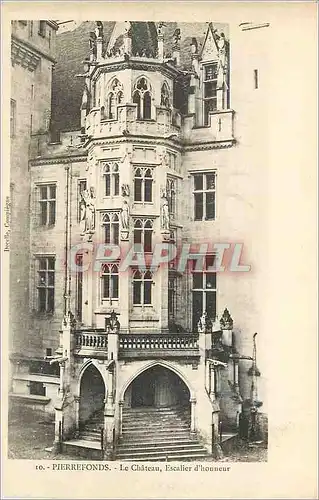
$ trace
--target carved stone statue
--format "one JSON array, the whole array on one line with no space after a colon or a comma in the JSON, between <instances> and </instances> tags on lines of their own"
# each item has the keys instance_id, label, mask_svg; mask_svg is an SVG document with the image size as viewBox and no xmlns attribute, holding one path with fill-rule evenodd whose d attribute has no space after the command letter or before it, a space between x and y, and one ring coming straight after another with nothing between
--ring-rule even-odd
<instances>
[{"instance_id":1,"label":"carved stone statue","mask_svg":"<svg viewBox=\"0 0 319 500\"><path fill-rule=\"evenodd\" d=\"M125 35L130 37L131 35L131 30L132 32L131 25L130 21L125 21L124 24L124 31Z\"/></svg>"},{"instance_id":2,"label":"carved stone statue","mask_svg":"<svg viewBox=\"0 0 319 500\"><path fill-rule=\"evenodd\" d=\"M75 328L76 324L75 316L73 314L70 310L64 315L63 320L63 327L70 328Z\"/></svg>"},{"instance_id":3,"label":"carved stone statue","mask_svg":"<svg viewBox=\"0 0 319 500\"><path fill-rule=\"evenodd\" d=\"M96 23L95 34L97 38L103 38L103 23L100 21L96 21Z\"/></svg>"},{"instance_id":4,"label":"carved stone statue","mask_svg":"<svg viewBox=\"0 0 319 500\"><path fill-rule=\"evenodd\" d=\"M227 70L226 63L226 42L224 33L222 33L217 37L218 55L217 77L217 86L220 87L222 86L225 80L225 74Z\"/></svg>"},{"instance_id":5,"label":"carved stone statue","mask_svg":"<svg viewBox=\"0 0 319 500\"><path fill-rule=\"evenodd\" d=\"M168 231L169 229L170 218L169 215L169 209L167 197L166 193L164 193L162 197L161 216L161 229Z\"/></svg>"},{"instance_id":6,"label":"carved stone statue","mask_svg":"<svg viewBox=\"0 0 319 500\"><path fill-rule=\"evenodd\" d=\"M157 32L158 36L162 36L163 34L164 29L163 31L163 29L165 26L164 22L159 22L157 28Z\"/></svg>"},{"instance_id":7,"label":"carved stone statue","mask_svg":"<svg viewBox=\"0 0 319 500\"><path fill-rule=\"evenodd\" d=\"M173 36L175 46L176 44L177 46L181 38L181 31L178 27L177 29L175 29Z\"/></svg>"},{"instance_id":8,"label":"carved stone statue","mask_svg":"<svg viewBox=\"0 0 319 500\"><path fill-rule=\"evenodd\" d=\"M128 230L129 226L129 206L126 200L124 200L121 213L121 217L122 229L127 230Z\"/></svg>"},{"instance_id":9,"label":"carved stone statue","mask_svg":"<svg viewBox=\"0 0 319 500\"><path fill-rule=\"evenodd\" d=\"M205 311L200 318L198 322L197 329L198 327L198 332L201 333L211 332L212 330L212 324L211 320L208 316L206 311Z\"/></svg>"},{"instance_id":10,"label":"carved stone statue","mask_svg":"<svg viewBox=\"0 0 319 500\"><path fill-rule=\"evenodd\" d=\"M89 40L90 56L90 60L95 60L96 58L97 53L96 40L96 36L95 32L90 32Z\"/></svg>"},{"instance_id":11,"label":"carved stone statue","mask_svg":"<svg viewBox=\"0 0 319 500\"><path fill-rule=\"evenodd\" d=\"M220 328L223 330L231 330L233 327L233 320L227 308L225 308L225 309L222 316L220 320Z\"/></svg>"},{"instance_id":12,"label":"carved stone statue","mask_svg":"<svg viewBox=\"0 0 319 500\"><path fill-rule=\"evenodd\" d=\"M110 317L105 319L105 329L107 333L119 333L120 328L120 324L117 318L117 315L113 309L112 314L111 312Z\"/></svg>"},{"instance_id":13,"label":"carved stone statue","mask_svg":"<svg viewBox=\"0 0 319 500\"><path fill-rule=\"evenodd\" d=\"M122 195L123 197L126 196L128 197L130 194L129 184L125 183L121 186L122 191Z\"/></svg>"},{"instance_id":14,"label":"carved stone statue","mask_svg":"<svg viewBox=\"0 0 319 500\"><path fill-rule=\"evenodd\" d=\"M92 186L89 190L84 190L82 193L82 199L80 203L81 209L81 220L84 220L84 230L85 232L89 231L93 231L95 227L95 196L94 189Z\"/></svg>"}]
</instances>

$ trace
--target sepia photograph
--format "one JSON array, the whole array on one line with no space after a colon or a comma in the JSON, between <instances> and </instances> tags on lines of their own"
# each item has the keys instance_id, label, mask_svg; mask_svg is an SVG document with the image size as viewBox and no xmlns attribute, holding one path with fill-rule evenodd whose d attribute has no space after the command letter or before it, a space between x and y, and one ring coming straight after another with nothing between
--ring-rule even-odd
<instances>
[{"instance_id":1,"label":"sepia photograph","mask_svg":"<svg viewBox=\"0 0 319 500\"><path fill-rule=\"evenodd\" d=\"M272 16L255 19L243 14L236 23L209 10L209 16L182 16L160 21L160 14L144 20L130 7L131 22L111 16L103 9L99 22L79 14L75 6L55 13L59 19L46 19L11 17L9 49L10 112L8 188L2 199L2 247L8 274L8 348L7 459L12 463L31 459L36 470L140 472L221 473L225 481L237 463L265 465L269 463L268 424L275 395L270 382L273 367L280 371L272 338L281 336L271 304L273 288L281 287L280 275L270 284L273 195L272 144L274 117L271 104L275 92L273 66L279 45L269 42L279 35ZM289 190L289 178L281 191ZM288 412L287 426L294 414Z\"/></svg>"}]
</instances>

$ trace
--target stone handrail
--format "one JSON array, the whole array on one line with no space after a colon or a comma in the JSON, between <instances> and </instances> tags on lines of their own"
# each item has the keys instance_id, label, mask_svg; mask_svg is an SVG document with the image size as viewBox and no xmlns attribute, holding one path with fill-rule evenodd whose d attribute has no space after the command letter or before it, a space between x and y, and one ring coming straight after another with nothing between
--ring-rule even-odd
<instances>
[{"instance_id":1,"label":"stone handrail","mask_svg":"<svg viewBox=\"0 0 319 500\"><path fill-rule=\"evenodd\" d=\"M95 349L107 350L108 342L108 335L104 332L75 332L76 344L76 348L81 349L79 348L88 349L92 349L97 350Z\"/></svg>"},{"instance_id":2,"label":"stone handrail","mask_svg":"<svg viewBox=\"0 0 319 500\"><path fill-rule=\"evenodd\" d=\"M163 351L177 350L181 351L198 350L199 346L198 342L199 338L198 334L182 334L178 333L176 334L168 333L166 334L120 334L119 339L119 350L122 351L133 350L154 351L158 350Z\"/></svg>"}]
</instances>

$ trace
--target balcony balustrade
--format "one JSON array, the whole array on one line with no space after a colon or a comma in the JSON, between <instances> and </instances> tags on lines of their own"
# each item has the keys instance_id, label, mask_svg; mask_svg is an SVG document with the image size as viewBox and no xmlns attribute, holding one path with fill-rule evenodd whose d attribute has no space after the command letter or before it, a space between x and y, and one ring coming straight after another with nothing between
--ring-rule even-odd
<instances>
[{"instance_id":1,"label":"balcony balustrade","mask_svg":"<svg viewBox=\"0 0 319 500\"><path fill-rule=\"evenodd\" d=\"M118 334L118 354L119 358L144 358L186 357L199 357L199 334L163 333L140 334L124 333ZM75 354L79 356L104 357L107 355L108 343L108 336L105 331L95 331L79 331L75 332Z\"/></svg>"},{"instance_id":2,"label":"balcony balustrade","mask_svg":"<svg viewBox=\"0 0 319 500\"><path fill-rule=\"evenodd\" d=\"M199 338L198 334L162 333L164 334L120 334L119 339L119 357L130 358L165 357L199 356Z\"/></svg>"},{"instance_id":3,"label":"balcony balustrade","mask_svg":"<svg viewBox=\"0 0 319 500\"><path fill-rule=\"evenodd\" d=\"M108 337L105 331L100 331L95 330L90 332L86 331L75 332L75 350L76 354L81 355L88 355L93 357L102 353L106 354L108 345Z\"/></svg>"},{"instance_id":4,"label":"balcony balustrade","mask_svg":"<svg viewBox=\"0 0 319 500\"><path fill-rule=\"evenodd\" d=\"M158 107L154 107L152 119L145 120L141 119L137 119L137 104L128 104L124 105L119 105L117 109L117 119L108 119L104 117L102 108L92 108L86 119L86 135L96 138L101 137L141 135L160 137L180 136L180 115L174 110Z\"/></svg>"}]
</instances>

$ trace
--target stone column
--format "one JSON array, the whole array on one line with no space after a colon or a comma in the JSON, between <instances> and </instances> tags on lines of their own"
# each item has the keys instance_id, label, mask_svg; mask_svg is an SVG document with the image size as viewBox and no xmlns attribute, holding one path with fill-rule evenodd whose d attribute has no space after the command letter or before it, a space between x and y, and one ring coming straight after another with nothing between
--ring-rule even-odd
<instances>
[{"instance_id":1,"label":"stone column","mask_svg":"<svg viewBox=\"0 0 319 500\"><path fill-rule=\"evenodd\" d=\"M164 58L164 35L162 34L158 34L158 58L161 60L165 59Z\"/></svg>"},{"instance_id":2,"label":"stone column","mask_svg":"<svg viewBox=\"0 0 319 500\"><path fill-rule=\"evenodd\" d=\"M102 53L103 39L102 37L98 37L96 41L96 45L97 55L96 54L97 61L101 61L102 57Z\"/></svg>"},{"instance_id":3,"label":"stone column","mask_svg":"<svg viewBox=\"0 0 319 500\"><path fill-rule=\"evenodd\" d=\"M195 75L191 75L190 86L190 88L188 96L188 110L189 114L195 114L196 112L196 87L197 83L196 80Z\"/></svg>"},{"instance_id":4,"label":"stone column","mask_svg":"<svg viewBox=\"0 0 319 500\"><path fill-rule=\"evenodd\" d=\"M80 397L81 396L77 395L75 397L74 395L75 407L75 437L77 437L79 436L80 428Z\"/></svg>"},{"instance_id":5,"label":"stone column","mask_svg":"<svg viewBox=\"0 0 319 500\"><path fill-rule=\"evenodd\" d=\"M194 397L192 398L190 398L191 408L191 433L195 433L196 431L196 398Z\"/></svg>"},{"instance_id":6,"label":"stone column","mask_svg":"<svg viewBox=\"0 0 319 500\"><path fill-rule=\"evenodd\" d=\"M122 437L123 429L123 410L124 402L125 401L121 400L119 402L119 437Z\"/></svg>"},{"instance_id":7,"label":"stone column","mask_svg":"<svg viewBox=\"0 0 319 500\"><path fill-rule=\"evenodd\" d=\"M215 388L215 369L213 365L211 363L209 367L210 379L209 394L211 401L214 401L216 399Z\"/></svg>"}]
</instances>

